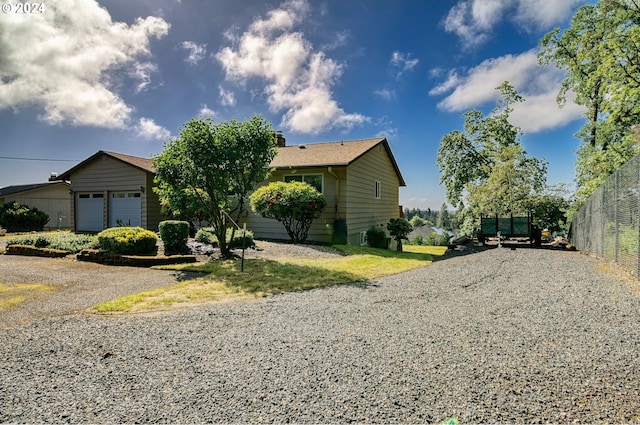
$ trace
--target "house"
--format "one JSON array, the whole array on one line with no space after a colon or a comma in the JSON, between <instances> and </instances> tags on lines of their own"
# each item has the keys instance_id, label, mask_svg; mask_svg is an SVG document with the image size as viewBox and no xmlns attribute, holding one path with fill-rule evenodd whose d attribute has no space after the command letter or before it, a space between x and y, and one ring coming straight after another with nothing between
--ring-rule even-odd
<instances>
[{"instance_id":1,"label":"house","mask_svg":"<svg viewBox=\"0 0 640 425\"><path fill-rule=\"evenodd\" d=\"M399 187L406 185L386 138L380 138L287 146L284 138L278 133L278 153L271 163L273 171L265 184L275 181L302 181L310 184L322 192L327 200L327 206L321 217L313 223L308 235L309 241L346 243L357 245L366 244L366 231L373 226L381 226L385 228L389 218L400 216L399 197ZM248 229L253 230L255 238L280 239L288 239L284 226L276 220L262 218L249 211L245 221Z\"/></svg>"},{"instance_id":2,"label":"house","mask_svg":"<svg viewBox=\"0 0 640 425\"><path fill-rule=\"evenodd\" d=\"M55 179L69 181L72 195L71 206L71 227L77 232L97 232L109 227L121 225L137 226L156 231L161 218L159 197L152 190L155 173L153 168L151 159L138 157L105 151L99 151L93 155L59 176Z\"/></svg>"},{"instance_id":3,"label":"house","mask_svg":"<svg viewBox=\"0 0 640 425\"><path fill-rule=\"evenodd\" d=\"M45 225L45 229L65 229L72 228L71 219L71 203L70 184L64 181L52 181L42 183L8 186L0 189L0 205L7 203L14 202L34 208L46 213L49 217L49 221Z\"/></svg>"},{"instance_id":4,"label":"house","mask_svg":"<svg viewBox=\"0 0 640 425\"><path fill-rule=\"evenodd\" d=\"M303 181L312 185L322 192L328 201L328 205L321 217L314 222L308 234L308 240L320 242L339 242L359 245L366 243L366 231L373 226L385 226L389 219L400 215L399 198L399 187L405 183L386 139L382 138L288 146L283 136L278 132L278 152L270 165L273 171L265 184L274 181ZM71 181L72 203L72 228L78 231L98 231L121 224L137 226L156 231L161 218L159 197L152 190L155 173L150 159L104 151L100 151L56 178ZM283 225L276 220L261 218L249 210L241 220L253 232L256 239L289 239Z\"/></svg>"}]
</instances>

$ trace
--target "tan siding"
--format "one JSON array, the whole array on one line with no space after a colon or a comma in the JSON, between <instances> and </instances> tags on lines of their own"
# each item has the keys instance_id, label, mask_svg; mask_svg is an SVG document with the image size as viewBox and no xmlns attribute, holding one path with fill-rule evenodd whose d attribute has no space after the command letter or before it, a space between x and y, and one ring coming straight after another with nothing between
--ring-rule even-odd
<instances>
[{"instance_id":1,"label":"tan siding","mask_svg":"<svg viewBox=\"0 0 640 425\"><path fill-rule=\"evenodd\" d=\"M76 193L103 193L107 202L104 203L103 222L104 227L108 227L109 193L116 191L126 191L139 192L143 187L145 192L141 199L141 223L142 227L155 231L160 220L160 208L157 196L152 191L150 184L153 178L146 172L127 164L106 155L88 163L71 174L71 188ZM75 228L75 204L72 213L73 220L72 227Z\"/></svg>"},{"instance_id":2,"label":"tan siding","mask_svg":"<svg viewBox=\"0 0 640 425\"><path fill-rule=\"evenodd\" d=\"M331 242L333 230L333 224L336 219L337 214L343 217L346 212L343 202L338 204L337 213L336 208L337 195L336 188L336 179L333 175L329 174L327 168L311 168L307 169L299 169L294 172L288 171L275 171L268 180L260 185L264 185L274 181L283 181L285 175L323 174L323 193L327 201L327 206L320 218L314 221L309 231L308 237L308 241L323 242ZM275 239L288 240L289 238L283 225L275 219L265 219L254 214L249 207L249 212L246 218L247 228L253 232L256 239ZM339 169L335 168L331 170L339 177L346 176L345 168ZM341 189L340 198L346 199L345 191ZM340 180L344 183L344 178Z\"/></svg>"},{"instance_id":3,"label":"tan siding","mask_svg":"<svg viewBox=\"0 0 640 425\"><path fill-rule=\"evenodd\" d=\"M398 216L399 194L399 180L385 149L380 145L375 147L349 166L347 170L347 202L348 242L352 244L359 244L361 231L366 231L372 226L380 226L386 229L386 224L390 218ZM380 199L375 198L375 181L380 181L382 190Z\"/></svg>"},{"instance_id":4,"label":"tan siding","mask_svg":"<svg viewBox=\"0 0 640 425\"><path fill-rule=\"evenodd\" d=\"M154 231L158 231L158 225L163 219L161 212L160 200L157 194L153 190L153 176L148 174L146 180L147 180L145 193L143 197L142 215L143 227Z\"/></svg>"},{"instance_id":5,"label":"tan siding","mask_svg":"<svg viewBox=\"0 0 640 425\"><path fill-rule=\"evenodd\" d=\"M3 203L10 202L16 202L44 212L49 215L49 220L44 227L47 229L65 228L64 229L72 228L72 219L71 210L72 198L69 192L69 187L63 184L59 184L41 188L8 196L3 199Z\"/></svg>"}]
</instances>

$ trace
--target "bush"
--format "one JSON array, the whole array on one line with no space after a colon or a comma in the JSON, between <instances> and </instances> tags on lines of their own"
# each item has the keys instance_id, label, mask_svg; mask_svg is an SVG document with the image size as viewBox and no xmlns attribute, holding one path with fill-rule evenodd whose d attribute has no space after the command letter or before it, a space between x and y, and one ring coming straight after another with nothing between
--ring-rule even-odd
<instances>
[{"instance_id":1,"label":"bush","mask_svg":"<svg viewBox=\"0 0 640 425\"><path fill-rule=\"evenodd\" d=\"M447 246L449 241L449 236L446 234L441 234L437 232L432 232L434 233L429 234L425 243L426 245L433 246Z\"/></svg>"},{"instance_id":2,"label":"bush","mask_svg":"<svg viewBox=\"0 0 640 425\"><path fill-rule=\"evenodd\" d=\"M166 255L176 254L180 254L188 252L187 242L189 237L189 223L185 221L171 220L167 220L159 223L159 230L160 236L163 242Z\"/></svg>"},{"instance_id":3,"label":"bush","mask_svg":"<svg viewBox=\"0 0 640 425\"><path fill-rule=\"evenodd\" d=\"M203 227L198 230L195 235L195 240L201 243L209 244L215 247L219 246L218 245L218 240L216 236L215 237L215 232L213 227Z\"/></svg>"},{"instance_id":4,"label":"bush","mask_svg":"<svg viewBox=\"0 0 640 425\"><path fill-rule=\"evenodd\" d=\"M244 230L236 230L234 236L232 240L230 240L229 245L230 249L235 249L243 247L243 239L242 235ZM253 234L250 230L246 230L245 235L244 247L246 248L254 245ZM228 229L226 237L228 241L231 236L231 229Z\"/></svg>"},{"instance_id":5,"label":"bush","mask_svg":"<svg viewBox=\"0 0 640 425\"><path fill-rule=\"evenodd\" d=\"M5 229L10 232L41 231L49 220L49 215L37 209L38 208L33 208L14 202L12 203L7 203L0 208L0 227Z\"/></svg>"},{"instance_id":6,"label":"bush","mask_svg":"<svg viewBox=\"0 0 640 425\"><path fill-rule=\"evenodd\" d=\"M388 248L386 232L382 228L373 226L366 232L367 236L367 240L370 247L387 249Z\"/></svg>"},{"instance_id":7,"label":"bush","mask_svg":"<svg viewBox=\"0 0 640 425\"><path fill-rule=\"evenodd\" d=\"M418 235L414 238L413 243L415 245L423 245L424 243L424 239L422 235Z\"/></svg>"},{"instance_id":8,"label":"bush","mask_svg":"<svg viewBox=\"0 0 640 425\"><path fill-rule=\"evenodd\" d=\"M106 229L97 234L99 247L102 251L108 251L123 254L149 254L153 253L157 242L157 238L156 234L148 230L138 227L117 227Z\"/></svg>"},{"instance_id":9,"label":"bush","mask_svg":"<svg viewBox=\"0 0 640 425\"><path fill-rule=\"evenodd\" d=\"M74 234L67 232L61 232L52 234L40 235L25 235L13 237L7 240L7 245L27 245L42 248L47 248L66 251L73 253L77 253L85 249L94 248L98 246L97 237L93 235Z\"/></svg>"},{"instance_id":10,"label":"bush","mask_svg":"<svg viewBox=\"0 0 640 425\"><path fill-rule=\"evenodd\" d=\"M261 217L275 219L283 224L292 242L296 243L305 242L312 222L320 217L327 203L323 194L309 184L301 182L280 182L270 183L257 189L250 197L250 201L253 211Z\"/></svg>"}]
</instances>

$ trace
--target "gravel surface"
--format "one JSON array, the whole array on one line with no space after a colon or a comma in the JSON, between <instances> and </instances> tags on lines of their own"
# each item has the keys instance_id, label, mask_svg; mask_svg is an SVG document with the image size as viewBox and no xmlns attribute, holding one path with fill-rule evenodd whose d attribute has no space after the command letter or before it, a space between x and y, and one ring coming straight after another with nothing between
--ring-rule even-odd
<instances>
[{"instance_id":1,"label":"gravel surface","mask_svg":"<svg viewBox=\"0 0 640 425\"><path fill-rule=\"evenodd\" d=\"M539 422L640 422L640 284L622 277L595 259L578 253L544 250L500 248L441 261L421 269L365 283L276 296L259 301L216 304L157 314L107 316L80 314L51 319L0 331L0 422L188 422L411 423L440 422L453 416L463 423L494 422L534 423Z\"/></svg>"}]
</instances>

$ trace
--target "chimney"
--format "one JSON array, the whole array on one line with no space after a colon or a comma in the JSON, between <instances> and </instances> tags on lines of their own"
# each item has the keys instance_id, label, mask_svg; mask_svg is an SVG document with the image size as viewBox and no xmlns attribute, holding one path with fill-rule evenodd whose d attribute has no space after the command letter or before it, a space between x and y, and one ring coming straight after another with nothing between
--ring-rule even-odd
<instances>
[{"instance_id":1,"label":"chimney","mask_svg":"<svg viewBox=\"0 0 640 425\"><path fill-rule=\"evenodd\" d=\"M283 131L275 131L275 136L277 140L277 146L280 147L285 147L286 145L286 140L283 135L282 132Z\"/></svg>"}]
</instances>

